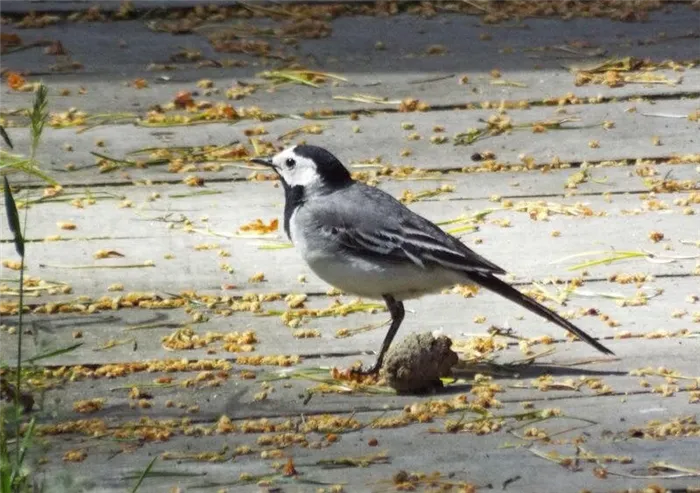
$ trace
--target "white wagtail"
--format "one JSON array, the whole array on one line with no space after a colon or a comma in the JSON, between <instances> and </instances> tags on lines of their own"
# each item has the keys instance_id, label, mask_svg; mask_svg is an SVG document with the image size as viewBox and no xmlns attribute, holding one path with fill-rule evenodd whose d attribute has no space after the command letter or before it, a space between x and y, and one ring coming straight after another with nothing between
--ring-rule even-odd
<instances>
[{"instance_id":1,"label":"white wagtail","mask_svg":"<svg viewBox=\"0 0 700 493\"><path fill-rule=\"evenodd\" d=\"M414 298L458 284L476 284L492 291L571 332L603 353L614 354L599 342L556 313L523 294L496 276L506 274L503 269L488 261L428 220L416 214L384 191L353 180L349 172L335 156L325 149L309 145L297 145L284 150L270 159L256 158L251 161L272 168L280 178L285 193L284 226L285 232L314 273L330 284L346 292L369 298L383 299L391 315L391 325L385 338L375 364L363 374L376 373L381 367L385 355L404 317L403 300Z\"/></svg>"}]
</instances>

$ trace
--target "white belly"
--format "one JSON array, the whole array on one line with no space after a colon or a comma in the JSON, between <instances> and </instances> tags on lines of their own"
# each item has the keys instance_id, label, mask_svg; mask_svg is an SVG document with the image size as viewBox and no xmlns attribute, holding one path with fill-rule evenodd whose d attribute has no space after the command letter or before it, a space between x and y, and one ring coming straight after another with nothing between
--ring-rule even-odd
<instances>
[{"instance_id":1,"label":"white belly","mask_svg":"<svg viewBox=\"0 0 700 493\"><path fill-rule=\"evenodd\" d=\"M356 257L343 254L332 244L322 245L309 245L295 218L296 211L290 221L290 238L298 251L314 273L327 283L345 292L369 298L381 299L383 295L391 295L398 300L415 298L467 281L458 273L444 269L423 268L408 261L399 263L390 262L384 263L376 259Z\"/></svg>"},{"instance_id":2,"label":"white belly","mask_svg":"<svg viewBox=\"0 0 700 493\"><path fill-rule=\"evenodd\" d=\"M379 299L384 295L391 295L398 300L416 298L456 284L459 280L449 276L442 275L434 270L427 270L408 264L396 264L380 265L376 262L358 258L320 258L310 258L308 263L313 272L326 282L346 292L364 297Z\"/></svg>"}]
</instances>

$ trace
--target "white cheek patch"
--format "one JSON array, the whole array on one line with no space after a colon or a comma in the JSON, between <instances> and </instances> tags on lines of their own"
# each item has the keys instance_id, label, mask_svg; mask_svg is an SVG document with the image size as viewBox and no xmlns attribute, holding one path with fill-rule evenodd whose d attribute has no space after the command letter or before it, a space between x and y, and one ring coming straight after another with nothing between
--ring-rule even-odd
<instances>
[{"instance_id":1,"label":"white cheek patch","mask_svg":"<svg viewBox=\"0 0 700 493\"><path fill-rule=\"evenodd\" d=\"M315 163L311 160L300 156L292 155L296 162L296 164L292 169L288 169L285 165L282 165L282 175L290 186L301 186L305 188L310 187L311 188L319 182L319 176L316 169Z\"/></svg>"},{"instance_id":2,"label":"white cheek patch","mask_svg":"<svg viewBox=\"0 0 700 493\"><path fill-rule=\"evenodd\" d=\"M319 178L314 166L298 165L293 170L288 171L290 178L289 183L293 186L311 187L318 182Z\"/></svg>"}]
</instances>

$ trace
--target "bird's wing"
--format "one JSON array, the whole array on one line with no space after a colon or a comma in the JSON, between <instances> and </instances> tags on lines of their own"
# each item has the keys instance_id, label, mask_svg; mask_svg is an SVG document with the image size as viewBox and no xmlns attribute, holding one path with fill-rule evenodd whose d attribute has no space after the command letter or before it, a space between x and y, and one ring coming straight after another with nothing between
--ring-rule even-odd
<instances>
[{"instance_id":1,"label":"bird's wing","mask_svg":"<svg viewBox=\"0 0 700 493\"><path fill-rule=\"evenodd\" d=\"M380 190L357 183L353 185L356 189L319 204L318 213L323 217L317 217L317 226L326 237L330 238L341 247L349 250L356 255L368 257L379 257L387 261L410 262L422 268L440 266L448 269L495 274L505 274L503 269L485 259L431 222L411 211L391 196ZM363 207L357 208L358 200ZM352 208L348 204L355 204Z\"/></svg>"}]
</instances>

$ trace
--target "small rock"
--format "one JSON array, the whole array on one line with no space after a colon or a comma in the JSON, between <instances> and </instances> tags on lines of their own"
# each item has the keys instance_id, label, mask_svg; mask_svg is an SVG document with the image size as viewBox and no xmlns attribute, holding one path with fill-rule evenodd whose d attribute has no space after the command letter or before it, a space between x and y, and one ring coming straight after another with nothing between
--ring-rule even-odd
<instances>
[{"instance_id":1,"label":"small rock","mask_svg":"<svg viewBox=\"0 0 700 493\"><path fill-rule=\"evenodd\" d=\"M399 393L424 393L442 387L441 377L450 376L452 367L458 362L457 354L451 350L452 340L446 336L441 335L437 339L430 333L412 333L397 344L393 345L387 353L381 372L381 376L386 379L387 383Z\"/></svg>"}]
</instances>

